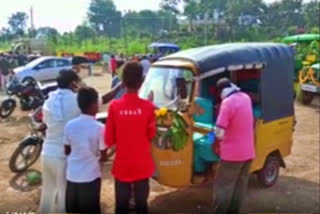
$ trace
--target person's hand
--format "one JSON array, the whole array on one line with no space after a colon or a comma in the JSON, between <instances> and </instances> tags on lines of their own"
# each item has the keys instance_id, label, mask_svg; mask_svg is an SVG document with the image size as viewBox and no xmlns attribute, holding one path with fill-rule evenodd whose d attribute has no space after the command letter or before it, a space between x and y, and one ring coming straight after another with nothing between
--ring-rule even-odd
<instances>
[{"instance_id":1,"label":"person's hand","mask_svg":"<svg viewBox=\"0 0 320 214\"><path fill-rule=\"evenodd\" d=\"M104 163L108 161L107 154L107 150L102 150L104 151L100 151L100 161L99 159L100 163Z\"/></svg>"},{"instance_id":2,"label":"person's hand","mask_svg":"<svg viewBox=\"0 0 320 214\"><path fill-rule=\"evenodd\" d=\"M216 140L213 145L213 150L216 155L220 156L220 141L218 140Z\"/></svg>"}]
</instances>

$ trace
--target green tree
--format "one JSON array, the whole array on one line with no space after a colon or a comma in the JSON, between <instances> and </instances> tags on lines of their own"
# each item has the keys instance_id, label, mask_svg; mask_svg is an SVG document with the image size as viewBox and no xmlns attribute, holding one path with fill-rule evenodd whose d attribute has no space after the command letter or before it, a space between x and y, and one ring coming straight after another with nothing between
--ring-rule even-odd
<instances>
[{"instance_id":1,"label":"green tree","mask_svg":"<svg viewBox=\"0 0 320 214\"><path fill-rule=\"evenodd\" d=\"M120 35L121 23L121 12L117 11L115 6L112 0L91 0L88 13L89 21L95 28L98 33L112 37L119 37Z\"/></svg>"},{"instance_id":2,"label":"green tree","mask_svg":"<svg viewBox=\"0 0 320 214\"><path fill-rule=\"evenodd\" d=\"M84 24L77 26L74 33L77 40L80 45L83 41L85 42L85 46L87 46L87 40L96 36L96 33L94 29L89 26L85 24Z\"/></svg>"},{"instance_id":3,"label":"green tree","mask_svg":"<svg viewBox=\"0 0 320 214\"><path fill-rule=\"evenodd\" d=\"M12 14L9 19L8 23L10 27L12 33L17 36L21 36L25 34L26 26L28 18L27 14L24 12L17 12L13 14Z\"/></svg>"},{"instance_id":4,"label":"green tree","mask_svg":"<svg viewBox=\"0 0 320 214\"><path fill-rule=\"evenodd\" d=\"M268 35L268 38L281 37L289 35L289 26L303 27L305 23L304 22L302 10L303 8L302 0L282 0L274 2L268 6L266 13L263 20L263 30L264 34Z\"/></svg>"},{"instance_id":5,"label":"green tree","mask_svg":"<svg viewBox=\"0 0 320 214\"><path fill-rule=\"evenodd\" d=\"M183 2L183 0L162 0L160 3L160 8L166 11L172 12L173 14L178 15L180 12L178 8L179 4Z\"/></svg>"},{"instance_id":6,"label":"green tree","mask_svg":"<svg viewBox=\"0 0 320 214\"><path fill-rule=\"evenodd\" d=\"M305 4L303 8L303 14L305 23L308 30L310 30L314 27L320 27L320 19L319 21L320 13L320 1L318 0L314 0Z\"/></svg>"}]
</instances>

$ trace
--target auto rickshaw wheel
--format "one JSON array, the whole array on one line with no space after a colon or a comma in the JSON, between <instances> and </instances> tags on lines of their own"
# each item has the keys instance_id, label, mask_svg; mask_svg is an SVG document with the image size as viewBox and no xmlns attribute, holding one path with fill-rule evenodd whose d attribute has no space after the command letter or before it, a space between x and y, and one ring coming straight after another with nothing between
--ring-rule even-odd
<instances>
[{"instance_id":1,"label":"auto rickshaw wheel","mask_svg":"<svg viewBox=\"0 0 320 214\"><path fill-rule=\"evenodd\" d=\"M267 158L263 168L261 170L257 172L257 176L260 184L265 187L270 187L274 185L277 181L279 174L280 165L279 160L277 156L272 155Z\"/></svg>"},{"instance_id":2,"label":"auto rickshaw wheel","mask_svg":"<svg viewBox=\"0 0 320 214\"><path fill-rule=\"evenodd\" d=\"M312 92L304 91L302 89L301 94L301 100L302 104L307 105L308 105L312 102L314 95Z\"/></svg>"},{"instance_id":3,"label":"auto rickshaw wheel","mask_svg":"<svg viewBox=\"0 0 320 214\"><path fill-rule=\"evenodd\" d=\"M302 90L300 85L297 90L297 97L299 101L300 102L305 105L309 105L312 101L314 96L314 93Z\"/></svg>"}]
</instances>

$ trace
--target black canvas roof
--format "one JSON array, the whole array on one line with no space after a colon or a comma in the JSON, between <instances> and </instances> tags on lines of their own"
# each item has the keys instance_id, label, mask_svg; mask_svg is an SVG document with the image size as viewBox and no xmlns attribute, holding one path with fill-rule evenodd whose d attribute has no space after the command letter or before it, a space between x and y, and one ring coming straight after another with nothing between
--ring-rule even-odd
<instances>
[{"instance_id":1,"label":"black canvas roof","mask_svg":"<svg viewBox=\"0 0 320 214\"><path fill-rule=\"evenodd\" d=\"M217 68L226 67L232 65L260 64L269 64L270 61L282 61L282 63L285 63L286 59L292 58L293 54L293 50L288 46L283 44L271 43L228 43L230 44L225 44L210 46L196 48L178 52L168 56L161 59L161 61L166 60L182 59L190 61L196 65L201 73L210 71Z\"/></svg>"}]
</instances>

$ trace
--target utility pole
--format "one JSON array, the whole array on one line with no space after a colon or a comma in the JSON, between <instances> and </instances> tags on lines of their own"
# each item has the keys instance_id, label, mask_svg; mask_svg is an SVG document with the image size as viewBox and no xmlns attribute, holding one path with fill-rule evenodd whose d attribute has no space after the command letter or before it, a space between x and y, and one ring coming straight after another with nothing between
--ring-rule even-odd
<instances>
[{"instance_id":1,"label":"utility pole","mask_svg":"<svg viewBox=\"0 0 320 214\"><path fill-rule=\"evenodd\" d=\"M207 32L207 26L208 16L208 12L206 12L204 16L205 17L204 20L204 37L205 45L209 44L208 43Z\"/></svg>"},{"instance_id":2,"label":"utility pole","mask_svg":"<svg viewBox=\"0 0 320 214\"><path fill-rule=\"evenodd\" d=\"M127 35L127 26L126 21L124 16L122 19L123 20L122 23L123 27L124 39L125 53L127 57L128 55L128 50Z\"/></svg>"},{"instance_id":3,"label":"utility pole","mask_svg":"<svg viewBox=\"0 0 320 214\"><path fill-rule=\"evenodd\" d=\"M31 36L30 34L31 38L35 36L33 35L34 33L35 28L34 25L33 8L31 5L30 12L30 20L31 24L30 22Z\"/></svg>"}]
</instances>

